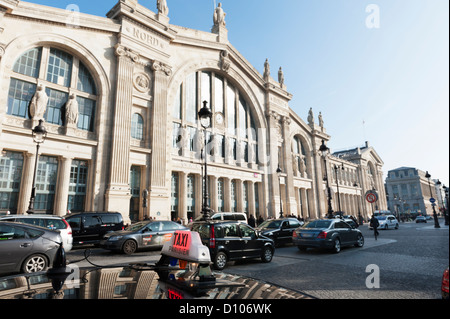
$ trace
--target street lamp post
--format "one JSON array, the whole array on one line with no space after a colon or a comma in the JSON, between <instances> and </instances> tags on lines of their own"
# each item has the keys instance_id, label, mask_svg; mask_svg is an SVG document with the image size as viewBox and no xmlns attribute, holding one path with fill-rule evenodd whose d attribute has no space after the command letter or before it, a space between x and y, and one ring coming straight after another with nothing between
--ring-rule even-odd
<instances>
[{"instance_id":1,"label":"street lamp post","mask_svg":"<svg viewBox=\"0 0 450 319\"><path fill-rule=\"evenodd\" d=\"M280 200L280 218L283 218L282 200L281 189L281 175L282 171L279 165L278 166L278 167L276 171L278 175L279 182Z\"/></svg>"},{"instance_id":2,"label":"street lamp post","mask_svg":"<svg viewBox=\"0 0 450 319\"><path fill-rule=\"evenodd\" d=\"M344 169L343 163L341 167L339 167L336 165L334 165L334 167L336 178L337 189L338 203L339 213L341 218L343 218L343 213L341 209L340 197L339 188L339 184L338 175L337 173L339 168L341 168L343 171Z\"/></svg>"},{"instance_id":3,"label":"street lamp post","mask_svg":"<svg viewBox=\"0 0 450 319\"><path fill-rule=\"evenodd\" d=\"M360 212L360 207L361 199L358 204L357 202L358 208L358 222L360 225L364 224L360 221L362 221L361 210ZM359 186L356 181L355 181L353 185L354 188L355 186L356 197L358 197L358 190L356 188ZM357 199L356 201L358 201Z\"/></svg>"},{"instance_id":4,"label":"street lamp post","mask_svg":"<svg viewBox=\"0 0 450 319\"><path fill-rule=\"evenodd\" d=\"M39 154L40 144L44 143L45 140L47 136L47 132L44 126L43 125L43 121L41 118L38 125L33 129L32 130L32 135L33 139L36 144L36 151L34 171L33 177L32 188L29 205L27 212L27 214L34 214L34 205L36 193L36 178L38 162Z\"/></svg>"},{"instance_id":5,"label":"street lamp post","mask_svg":"<svg viewBox=\"0 0 450 319\"><path fill-rule=\"evenodd\" d=\"M434 227L436 228L440 228L439 222L438 219L435 208L435 203L432 203L433 215L435 224ZM432 195L432 192L430 180L431 176L427 170L425 177L429 180L428 181L430 193L430 200L433 196Z\"/></svg>"},{"instance_id":6,"label":"street lamp post","mask_svg":"<svg viewBox=\"0 0 450 319\"><path fill-rule=\"evenodd\" d=\"M200 123L204 131L204 144L203 148L202 153L204 152L204 184L203 203L202 208L203 220L209 220L211 217L210 212L212 211L208 204L208 200L209 196L208 191L208 185L207 162L207 154L206 152L207 140L206 136L207 130L211 125L212 112L207 105L208 101L204 101L203 106L198 113L198 116L200 120Z\"/></svg>"},{"instance_id":7,"label":"street lamp post","mask_svg":"<svg viewBox=\"0 0 450 319\"><path fill-rule=\"evenodd\" d=\"M325 177L327 190L328 200L328 211L327 218L332 219L333 217L333 212L331 200L331 192L328 179L327 164L326 159L328 155L329 151L329 148L325 145L325 141L323 140L322 139L322 144L319 149L319 150L322 154L324 161Z\"/></svg>"}]
</instances>

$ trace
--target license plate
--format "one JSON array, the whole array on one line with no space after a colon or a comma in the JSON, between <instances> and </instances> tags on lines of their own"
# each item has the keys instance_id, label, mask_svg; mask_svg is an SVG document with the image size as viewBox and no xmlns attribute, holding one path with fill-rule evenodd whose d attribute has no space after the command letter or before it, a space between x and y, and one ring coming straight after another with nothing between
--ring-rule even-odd
<instances>
[{"instance_id":1,"label":"license plate","mask_svg":"<svg viewBox=\"0 0 450 319\"><path fill-rule=\"evenodd\" d=\"M301 236L303 238L308 238L312 237L312 234L308 233L302 233Z\"/></svg>"}]
</instances>

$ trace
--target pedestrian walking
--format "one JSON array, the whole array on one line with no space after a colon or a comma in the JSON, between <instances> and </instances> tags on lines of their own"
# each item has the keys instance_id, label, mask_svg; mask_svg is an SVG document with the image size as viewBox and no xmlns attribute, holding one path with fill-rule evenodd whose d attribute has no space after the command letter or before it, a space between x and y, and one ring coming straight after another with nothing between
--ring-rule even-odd
<instances>
[{"instance_id":1,"label":"pedestrian walking","mask_svg":"<svg viewBox=\"0 0 450 319\"><path fill-rule=\"evenodd\" d=\"M248 225L252 227L255 227L256 221L254 217L252 216L254 215L250 215L249 219L248 220Z\"/></svg>"},{"instance_id":2,"label":"pedestrian walking","mask_svg":"<svg viewBox=\"0 0 450 319\"><path fill-rule=\"evenodd\" d=\"M373 215L371 219L370 220L370 227L372 227L374 231L374 236L376 241L379 234L378 230L377 230L379 226L379 222L377 218Z\"/></svg>"}]
</instances>

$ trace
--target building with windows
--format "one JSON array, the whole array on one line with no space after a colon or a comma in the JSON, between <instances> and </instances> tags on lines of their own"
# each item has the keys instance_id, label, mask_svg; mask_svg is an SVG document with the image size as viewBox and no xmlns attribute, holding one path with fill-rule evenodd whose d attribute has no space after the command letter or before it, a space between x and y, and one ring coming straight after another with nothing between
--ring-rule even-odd
<instances>
[{"instance_id":1,"label":"building with windows","mask_svg":"<svg viewBox=\"0 0 450 319\"><path fill-rule=\"evenodd\" d=\"M401 216L404 215L412 216L421 215L428 215L433 216L433 208L429 198L436 198L436 212L439 213L439 209L444 206L441 196L436 193L436 180L429 180L425 177L427 173L416 168L408 167L401 167L390 171L389 170L386 180L386 190L388 198L388 206L391 211L397 215Z\"/></svg>"},{"instance_id":2,"label":"building with windows","mask_svg":"<svg viewBox=\"0 0 450 319\"><path fill-rule=\"evenodd\" d=\"M264 73L260 74L230 43L222 6L216 7L211 33L171 25L166 1L155 1L156 13L134 0L120 0L104 18L15 0L0 0L0 128L0 212L25 213L29 203L36 171L35 209L44 213L64 215L69 211L120 211L127 222L148 216L163 219L181 218L186 221L200 214L203 195L203 149L208 159L209 205L215 211L237 211L265 217L278 217L281 205L283 213L308 218L324 217L327 211L326 178L330 183L333 209L338 211L338 202L348 214L367 216L373 208L363 198L367 190L377 188L381 199L385 198L382 176L383 162L372 147L368 146L326 156L326 162L319 151L320 144L330 140L320 115L317 122L311 109L306 122L288 106L293 96L287 91L281 67L276 81L272 76L268 59L264 65ZM40 148L36 170L34 163L38 154L30 132L42 118L48 134ZM197 118L197 113L205 100L213 113L211 128L204 133ZM378 203L380 209L386 209L385 200ZM333 164L342 168L335 172Z\"/></svg>"}]
</instances>

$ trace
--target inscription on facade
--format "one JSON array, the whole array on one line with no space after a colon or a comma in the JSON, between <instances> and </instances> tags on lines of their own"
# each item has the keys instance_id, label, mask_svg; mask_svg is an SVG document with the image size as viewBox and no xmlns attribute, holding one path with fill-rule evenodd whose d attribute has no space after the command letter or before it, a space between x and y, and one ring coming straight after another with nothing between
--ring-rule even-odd
<instances>
[{"instance_id":1,"label":"inscription on facade","mask_svg":"<svg viewBox=\"0 0 450 319\"><path fill-rule=\"evenodd\" d=\"M129 31L133 37L139 40L144 43L156 48L160 49L164 49L164 44L161 39L153 35L138 28L134 27L129 27L128 26L127 31Z\"/></svg>"}]
</instances>

